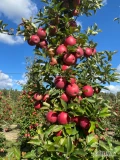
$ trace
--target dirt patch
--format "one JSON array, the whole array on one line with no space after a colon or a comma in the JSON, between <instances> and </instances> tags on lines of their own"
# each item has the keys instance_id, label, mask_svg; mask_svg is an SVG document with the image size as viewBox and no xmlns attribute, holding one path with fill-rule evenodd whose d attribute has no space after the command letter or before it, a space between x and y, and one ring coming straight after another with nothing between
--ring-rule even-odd
<instances>
[{"instance_id":1,"label":"dirt patch","mask_svg":"<svg viewBox=\"0 0 120 160\"><path fill-rule=\"evenodd\" d=\"M6 127L4 126L2 127L3 129L2 133L1 131L0 133L4 135L7 141L12 141L13 142L17 140L19 136L20 130L18 125L11 125L7 128L9 129L6 131L5 130Z\"/></svg>"},{"instance_id":2,"label":"dirt patch","mask_svg":"<svg viewBox=\"0 0 120 160\"><path fill-rule=\"evenodd\" d=\"M4 132L4 137L5 135L6 140L11 141L16 141L17 140L19 136L19 132L21 131L18 130L14 130L9 132Z\"/></svg>"}]
</instances>

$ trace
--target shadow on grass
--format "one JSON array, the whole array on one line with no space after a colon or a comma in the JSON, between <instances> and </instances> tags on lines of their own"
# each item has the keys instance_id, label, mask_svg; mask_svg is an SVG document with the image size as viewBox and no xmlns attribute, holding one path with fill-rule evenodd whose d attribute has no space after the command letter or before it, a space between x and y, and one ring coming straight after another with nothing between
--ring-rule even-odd
<instances>
[{"instance_id":1,"label":"shadow on grass","mask_svg":"<svg viewBox=\"0 0 120 160\"><path fill-rule=\"evenodd\" d=\"M0 158L2 158L6 156L7 154L7 152L0 152Z\"/></svg>"}]
</instances>

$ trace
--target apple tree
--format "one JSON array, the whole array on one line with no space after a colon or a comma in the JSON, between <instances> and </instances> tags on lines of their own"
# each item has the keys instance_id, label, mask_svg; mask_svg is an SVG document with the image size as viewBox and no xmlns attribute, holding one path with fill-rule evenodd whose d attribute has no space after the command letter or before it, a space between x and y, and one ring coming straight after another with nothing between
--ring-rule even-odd
<instances>
[{"instance_id":1,"label":"apple tree","mask_svg":"<svg viewBox=\"0 0 120 160\"><path fill-rule=\"evenodd\" d=\"M109 147L105 146L111 143L108 136L103 134L105 129L104 126L104 122L107 117L111 115L111 105L107 99L103 99L99 94L101 89L105 89L105 84L108 83L118 81L117 74L114 68L112 68L110 62L115 52L107 51L102 51L100 52L96 50L97 44L93 40L89 39L101 31L96 24L89 28L84 32L81 31L81 26L77 25L76 21L79 16L83 14L89 16L96 12L102 5L102 1L87 1L74 0L76 1L66 0L61 1L53 0L44 0L45 4L44 9L41 9L34 20L34 22L31 17L30 20L22 19L22 22L18 28L18 33L23 35L29 46L33 46L36 58L31 68L29 68L28 77L27 89L32 90L33 96L36 101L34 104L34 108L42 114L44 120L41 123L40 127L37 127L37 134L28 143L34 146L23 158L44 159L80 159L93 158L99 150L105 151L109 152ZM112 156L118 153L118 148L116 147ZM21 24L25 28L21 30ZM46 100L45 96L49 97Z\"/></svg>"}]
</instances>

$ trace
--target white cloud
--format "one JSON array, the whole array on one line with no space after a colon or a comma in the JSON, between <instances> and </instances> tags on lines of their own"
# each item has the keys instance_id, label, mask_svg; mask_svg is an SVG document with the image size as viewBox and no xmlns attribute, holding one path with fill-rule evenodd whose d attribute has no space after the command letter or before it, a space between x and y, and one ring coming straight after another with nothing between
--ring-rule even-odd
<instances>
[{"instance_id":1,"label":"white cloud","mask_svg":"<svg viewBox=\"0 0 120 160\"><path fill-rule=\"evenodd\" d=\"M14 36L0 33L0 42L5 43L11 45L17 44L21 44L25 42L24 41L22 37L18 36Z\"/></svg>"},{"instance_id":2,"label":"white cloud","mask_svg":"<svg viewBox=\"0 0 120 160\"><path fill-rule=\"evenodd\" d=\"M0 89L9 88L11 88L13 85L13 81L8 75L3 73L0 71Z\"/></svg>"},{"instance_id":3,"label":"white cloud","mask_svg":"<svg viewBox=\"0 0 120 160\"><path fill-rule=\"evenodd\" d=\"M102 90L102 92L108 93L112 92L111 93L117 94L115 93L120 92L120 85L111 85L107 86L104 86L110 90ZM120 64L119 64L116 69L117 72L120 73ZM119 81L120 80L120 76L118 76Z\"/></svg>"},{"instance_id":4,"label":"white cloud","mask_svg":"<svg viewBox=\"0 0 120 160\"><path fill-rule=\"evenodd\" d=\"M107 0L103 0L102 4L103 2L103 5L105 5L107 4Z\"/></svg>"},{"instance_id":5,"label":"white cloud","mask_svg":"<svg viewBox=\"0 0 120 160\"><path fill-rule=\"evenodd\" d=\"M82 28L82 22L77 20L77 22L76 20L77 26L81 26L81 30Z\"/></svg>"},{"instance_id":6,"label":"white cloud","mask_svg":"<svg viewBox=\"0 0 120 160\"><path fill-rule=\"evenodd\" d=\"M2 17L2 14L7 17L7 18L11 20L15 23L17 23L17 24L21 22L21 18L28 18L35 15L37 12L38 11L37 6L34 2L31 1L33 0L2 0L2 2L0 4L0 14Z\"/></svg>"},{"instance_id":7,"label":"white cloud","mask_svg":"<svg viewBox=\"0 0 120 160\"><path fill-rule=\"evenodd\" d=\"M109 89L109 91L107 90L102 90L102 92L108 93L112 92L111 93L117 94L115 93L120 92L120 85L111 85L107 86L104 86Z\"/></svg>"},{"instance_id":8,"label":"white cloud","mask_svg":"<svg viewBox=\"0 0 120 160\"><path fill-rule=\"evenodd\" d=\"M120 72L120 63L117 68L117 72Z\"/></svg>"},{"instance_id":9,"label":"white cloud","mask_svg":"<svg viewBox=\"0 0 120 160\"><path fill-rule=\"evenodd\" d=\"M15 83L18 85L22 85L26 84L27 80L28 80L25 74L25 73L21 76L23 77L19 80L14 80L14 84Z\"/></svg>"},{"instance_id":10,"label":"white cloud","mask_svg":"<svg viewBox=\"0 0 120 160\"><path fill-rule=\"evenodd\" d=\"M7 89L12 88L16 89L21 88L22 85L26 84L27 80L27 78L24 73L21 78L22 79L16 80L15 79L10 77L9 75L4 73L1 71L0 72L0 89Z\"/></svg>"}]
</instances>

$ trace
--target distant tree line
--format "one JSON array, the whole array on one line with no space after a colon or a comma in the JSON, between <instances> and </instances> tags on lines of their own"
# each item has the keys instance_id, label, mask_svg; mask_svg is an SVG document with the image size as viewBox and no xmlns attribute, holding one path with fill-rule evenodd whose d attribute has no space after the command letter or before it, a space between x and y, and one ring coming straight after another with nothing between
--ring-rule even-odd
<instances>
[{"instance_id":1,"label":"distant tree line","mask_svg":"<svg viewBox=\"0 0 120 160\"><path fill-rule=\"evenodd\" d=\"M19 96L23 91L18 91L17 89L13 90L15 89L3 89L1 90L0 91L1 93L2 91L2 96L6 97L10 97L12 100L16 101ZM117 94L111 93L105 93L101 92L100 94L103 98L116 102L118 100L120 100L120 92L115 93Z\"/></svg>"},{"instance_id":2,"label":"distant tree line","mask_svg":"<svg viewBox=\"0 0 120 160\"><path fill-rule=\"evenodd\" d=\"M11 89L4 89L0 90L0 92L2 92L1 96L2 95L4 97L8 97L12 99L13 101L17 101L18 98L21 92L22 91L18 91L16 88L15 90Z\"/></svg>"}]
</instances>

